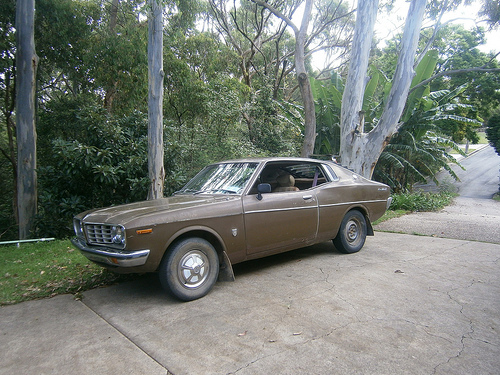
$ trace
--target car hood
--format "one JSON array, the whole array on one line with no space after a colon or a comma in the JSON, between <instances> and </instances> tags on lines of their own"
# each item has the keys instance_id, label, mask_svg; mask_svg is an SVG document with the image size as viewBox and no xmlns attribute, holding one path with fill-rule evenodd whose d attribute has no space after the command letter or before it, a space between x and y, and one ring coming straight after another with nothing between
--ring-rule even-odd
<instances>
[{"instance_id":1,"label":"car hood","mask_svg":"<svg viewBox=\"0 0 500 375\"><path fill-rule=\"evenodd\" d=\"M165 198L139 202L92 210L85 212L80 215L86 223L103 223L120 224L125 225L131 221L148 216L181 210L188 210L199 209L205 206L224 203L229 201L241 199L240 196L226 195L222 196L190 195L181 195Z\"/></svg>"}]
</instances>

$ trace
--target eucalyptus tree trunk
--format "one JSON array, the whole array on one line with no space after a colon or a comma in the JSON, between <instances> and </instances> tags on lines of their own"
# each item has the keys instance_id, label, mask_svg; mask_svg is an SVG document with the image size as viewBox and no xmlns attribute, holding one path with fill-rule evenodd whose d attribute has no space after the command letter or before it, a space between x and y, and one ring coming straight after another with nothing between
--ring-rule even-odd
<instances>
[{"instance_id":1,"label":"eucalyptus tree trunk","mask_svg":"<svg viewBox=\"0 0 500 375\"><path fill-rule=\"evenodd\" d=\"M29 238L33 229L35 216L37 211L37 186L36 163L36 139L35 116L35 78L38 59L35 52L34 33L34 22L35 0L17 0L16 11L16 74L17 80L16 87L16 116L17 150L17 199L19 234L20 240Z\"/></svg>"},{"instance_id":2,"label":"eucalyptus tree trunk","mask_svg":"<svg viewBox=\"0 0 500 375\"><path fill-rule=\"evenodd\" d=\"M370 179L378 159L383 150L399 127L399 121L405 106L414 72L414 64L423 16L427 0L412 0L409 8L397 65L394 75L391 90L388 97L381 117L377 125L368 133L364 133L362 105L364 92L367 81L368 60L377 10L378 0L359 0L349 71L343 95L341 115L341 146L340 155L342 164Z\"/></svg>"},{"instance_id":3,"label":"eucalyptus tree trunk","mask_svg":"<svg viewBox=\"0 0 500 375\"><path fill-rule=\"evenodd\" d=\"M148 194L148 199L158 199L163 197L164 183L165 174L164 167L163 128L163 80L164 76L163 67L163 16L161 0L148 0L149 7L148 28L148 126L148 171L150 182L150 186Z\"/></svg>"},{"instance_id":4,"label":"eucalyptus tree trunk","mask_svg":"<svg viewBox=\"0 0 500 375\"><path fill-rule=\"evenodd\" d=\"M305 65L305 48L307 35L307 31L312 10L313 0L306 0L304 12L300 28L295 34L296 41L295 46L295 67L304 108L305 128L304 140L302 145L301 156L308 157L314 153L314 147L316 135L316 118L314 100L310 82Z\"/></svg>"},{"instance_id":5,"label":"eucalyptus tree trunk","mask_svg":"<svg viewBox=\"0 0 500 375\"><path fill-rule=\"evenodd\" d=\"M117 88L118 82L114 81L109 83L106 89L104 101L104 106L110 114L112 112L113 102L117 92ZM117 23L118 14L119 0L112 0L110 8L109 17L109 29L110 35L115 35L115 30Z\"/></svg>"}]
</instances>

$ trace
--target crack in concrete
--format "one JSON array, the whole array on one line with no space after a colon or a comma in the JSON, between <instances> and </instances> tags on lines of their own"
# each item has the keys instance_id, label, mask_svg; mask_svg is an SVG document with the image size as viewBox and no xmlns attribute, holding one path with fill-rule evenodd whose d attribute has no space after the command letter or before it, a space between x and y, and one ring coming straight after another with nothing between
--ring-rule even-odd
<instances>
[{"instance_id":1,"label":"crack in concrete","mask_svg":"<svg viewBox=\"0 0 500 375\"><path fill-rule=\"evenodd\" d=\"M114 324L107 320L100 314L84 302L84 299L80 299L80 303L91 311L96 315L103 321L128 341L135 347L143 353L149 358L156 363L162 368L166 371L165 375L173 375L162 363L151 355L130 337L123 332L116 326Z\"/></svg>"},{"instance_id":2,"label":"crack in concrete","mask_svg":"<svg viewBox=\"0 0 500 375\"><path fill-rule=\"evenodd\" d=\"M263 356L249 362L243 366L240 367L234 371L226 373L226 375L232 375L237 373L243 370L248 368L258 362L264 359L278 355L282 353L286 352L286 350L281 350L281 351Z\"/></svg>"},{"instance_id":3,"label":"crack in concrete","mask_svg":"<svg viewBox=\"0 0 500 375\"><path fill-rule=\"evenodd\" d=\"M451 301L452 301L460 307L459 311L460 315L464 316L468 322L469 330L463 333L460 339L461 346L458 350L457 354L448 358L447 360L436 365L433 370L433 374L436 374L439 368L440 367L446 364L449 364L452 360L457 359L462 355L466 348L465 339L472 339L471 335L475 332L474 329L474 324L473 320L464 313L464 305L451 295L456 291L469 288L476 284L476 280L472 279L470 283L466 286L462 287L453 288L446 293Z\"/></svg>"}]
</instances>

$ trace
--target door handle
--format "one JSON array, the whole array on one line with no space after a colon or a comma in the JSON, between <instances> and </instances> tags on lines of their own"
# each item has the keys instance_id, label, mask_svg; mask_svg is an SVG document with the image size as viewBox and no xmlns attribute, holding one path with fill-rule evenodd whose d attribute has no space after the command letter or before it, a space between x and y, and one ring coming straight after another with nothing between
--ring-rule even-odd
<instances>
[{"instance_id":1,"label":"door handle","mask_svg":"<svg viewBox=\"0 0 500 375\"><path fill-rule=\"evenodd\" d=\"M303 196L304 201L305 200L309 200L313 199L313 196L311 195L307 195Z\"/></svg>"}]
</instances>

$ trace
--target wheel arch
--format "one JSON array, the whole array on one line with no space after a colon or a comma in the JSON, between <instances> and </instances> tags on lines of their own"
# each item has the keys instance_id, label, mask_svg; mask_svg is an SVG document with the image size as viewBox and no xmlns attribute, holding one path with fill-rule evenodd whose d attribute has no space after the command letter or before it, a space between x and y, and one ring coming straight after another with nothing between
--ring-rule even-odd
<instances>
[{"instance_id":1,"label":"wheel arch","mask_svg":"<svg viewBox=\"0 0 500 375\"><path fill-rule=\"evenodd\" d=\"M165 247L165 251L163 257L168 253L172 246L173 246L178 242L188 238L196 237L201 238L209 242L213 246L217 253L219 258L219 272L218 281L234 281L234 275L231 263L226 251L226 247L222 238L217 232L210 228L201 226L187 227L170 237Z\"/></svg>"},{"instance_id":2,"label":"wheel arch","mask_svg":"<svg viewBox=\"0 0 500 375\"><path fill-rule=\"evenodd\" d=\"M360 212L365 218L365 220L367 228L367 235L370 236L374 236L374 230L368 214L368 210L364 206L360 205L353 205L345 212L344 217L348 212L356 210Z\"/></svg>"}]
</instances>

